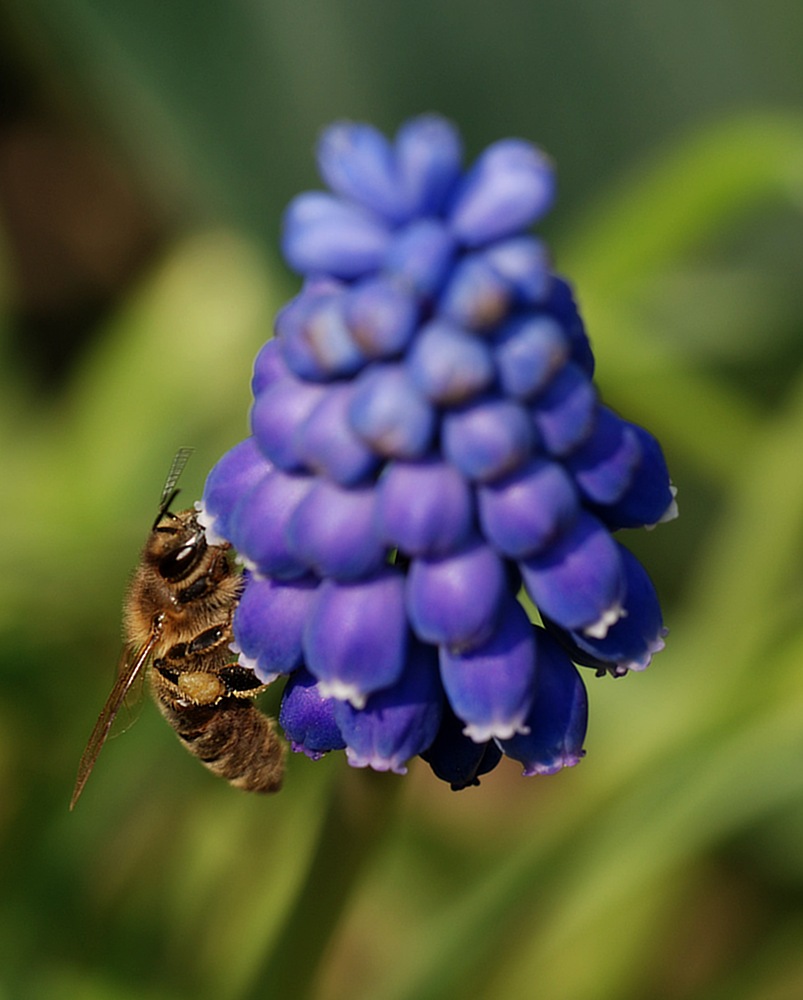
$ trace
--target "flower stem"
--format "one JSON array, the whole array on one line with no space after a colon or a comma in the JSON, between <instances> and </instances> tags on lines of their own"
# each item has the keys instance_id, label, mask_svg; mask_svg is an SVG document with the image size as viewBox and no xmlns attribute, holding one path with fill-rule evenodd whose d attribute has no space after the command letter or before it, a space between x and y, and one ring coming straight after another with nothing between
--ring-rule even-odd
<instances>
[{"instance_id":1,"label":"flower stem","mask_svg":"<svg viewBox=\"0 0 803 1000\"><path fill-rule=\"evenodd\" d=\"M396 804L403 782L390 775L364 771L350 771L337 785L329 800L316 847L312 855L306 877L289 911L283 927L263 964L256 972L250 989L243 996L242 1000L264 1000L266 996L287 997L300 1000L313 997L330 944L339 923L365 870L370 864L396 814Z\"/></svg>"}]
</instances>

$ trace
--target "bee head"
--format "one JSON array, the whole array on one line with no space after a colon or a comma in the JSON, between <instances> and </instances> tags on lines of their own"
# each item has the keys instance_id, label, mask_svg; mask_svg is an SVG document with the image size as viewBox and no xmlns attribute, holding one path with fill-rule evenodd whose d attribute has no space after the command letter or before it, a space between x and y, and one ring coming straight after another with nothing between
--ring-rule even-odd
<instances>
[{"instance_id":1,"label":"bee head","mask_svg":"<svg viewBox=\"0 0 803 1000\"><path fill-rule=\"evenodd\" d=\"M176 484L192 451L190 448L182 448L176 453L162 491L158 509L144 553L145 558L153 564L162 578L170 582L178 582L190 575L205 553L207 546L204 528L199 524L195 511L191 509L175 514L169 511L179 492Z\"/></svg>"},{"instance_id":2,"label":"bee head","mask_svg":"<svg viewBox=\"0 0 803 1000\"><path fill-rule=\"evenodd\" d=\"M160 576L167 581L176 582L186 578L196 567L206 551L207 547L205 532L197 520L197 512L191 508L176 514L166 510L162 511L154 524L146 549L146 554L149 560L154 563Z\"/></svg>"}]
</instances>

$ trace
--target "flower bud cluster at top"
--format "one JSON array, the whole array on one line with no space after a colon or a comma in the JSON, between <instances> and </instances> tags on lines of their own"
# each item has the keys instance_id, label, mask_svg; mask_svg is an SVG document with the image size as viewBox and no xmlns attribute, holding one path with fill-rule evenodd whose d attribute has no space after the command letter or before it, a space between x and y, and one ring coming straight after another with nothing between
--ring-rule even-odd
<instances>
[{"instance_id":1,"label":"flower bud cluster at top","mask_svg":"<svg viewBox=\"0 0 803 1000\"><path fill-rule=\"evenodd\" d=\"M275 333L255 359L250 437L231 450L210 473L200 509L211 539L231 541L246 567L247 581L233 624L241 661L266 681L288 674L279 719L294 748L314 757L344 747L351 764L401 772L417 754L456 789L473 784L505 755L523 762L525 774L550 773L581 759L588 705L577 663L614 676L646 668L666 633L654 588L638 560L613 536L617 529L655 524L674 515L673 492L660 446L647 431L602 404L592 381L594 360L569 284L552 271L546 247L527 230L549 210L555 192L552 165L538 149L520 139L496 142L464 172L460 137L450 123L434 115L409 120L391 142L367 124L337 123L323 134L317 159L329 192L306 192L290 203L284 223L283 250L288 263L306 279L302 290L277 316ZM520 599L522 585L544 624L533 625Z\"/></svg>"}]
</instances>

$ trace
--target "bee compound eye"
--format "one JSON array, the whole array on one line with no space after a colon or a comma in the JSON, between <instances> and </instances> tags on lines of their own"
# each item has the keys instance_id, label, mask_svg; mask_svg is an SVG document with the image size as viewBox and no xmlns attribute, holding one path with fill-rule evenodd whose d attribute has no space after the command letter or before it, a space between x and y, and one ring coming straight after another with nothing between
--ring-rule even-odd
<instances>
[{"instance_id":1,"label":"bee compound eye","mask_svg":"<svg viewBox=\"0 0 803 1000\"><path fill-rule=\"evenodd\" d=\"M191 571L200 556L202 551L197 539L193 540L176 550L165 555L159 562L159 572L165 579L172 580L180 579Z\"/></svg>"}]
</instances>

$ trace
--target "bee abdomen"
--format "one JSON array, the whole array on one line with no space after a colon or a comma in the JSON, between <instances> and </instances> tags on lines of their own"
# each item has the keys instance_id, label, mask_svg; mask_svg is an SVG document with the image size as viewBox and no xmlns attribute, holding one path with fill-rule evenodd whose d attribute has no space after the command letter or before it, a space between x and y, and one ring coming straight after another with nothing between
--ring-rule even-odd
<instances>
[{"instance_id":1,"label":"bee abdomen","mask_svg":"<svg viewBox=\"0 0 803 1000\"><path fill-rule=\"evenodd\" d=\"M233 786L246 791L275 792L281 788L284 768L284 748L273 728L272 721L247 700L231 697L211 706L191 706L175 708L161 702L163 713L189 751L195 756L213 773L228 780Z\"/></svg>"}]
</instances>

